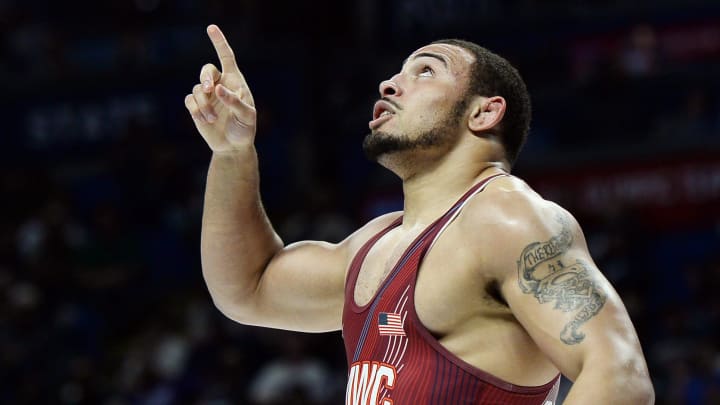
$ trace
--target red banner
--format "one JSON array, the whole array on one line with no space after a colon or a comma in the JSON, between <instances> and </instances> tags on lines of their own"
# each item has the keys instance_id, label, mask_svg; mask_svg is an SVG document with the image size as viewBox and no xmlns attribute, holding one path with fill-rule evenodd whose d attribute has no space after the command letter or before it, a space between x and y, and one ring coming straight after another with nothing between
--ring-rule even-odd
<instances>
[{"instance_id":1,"label":"red banner","mask_svg":"<svg viewBox=\"0 0 720 405\"><path fill-rule=\"evenodd\" d=\"M665 25L654 25L646 24L627 27L618 31L605 32L576 39L571 46L570 55L573 75L580 79L594 72L601 66L620 64L626 70L647 70L646 74L657 68L660 63L684 63L696 60L711 60L720 57L720 20L716 20L695 21Z\"/></svg>"},{"instance_id":2,"label":"red banner","mask_svg":"<svg viewBox=\"0 0 720 405\"><path fill-rule=\"evenodd\" d=\"M596 166L562 171L557 170L541 175L526 176L530 184L547 199L556 201L562 205L586 214L600 214L604 211L618 208L633 211L639 218L659 227L672 226L693 222L720 220L720 156L699 159L675 160L671 162L655 161L629 165L602 167Z\"/></svg>"}]
</instances>

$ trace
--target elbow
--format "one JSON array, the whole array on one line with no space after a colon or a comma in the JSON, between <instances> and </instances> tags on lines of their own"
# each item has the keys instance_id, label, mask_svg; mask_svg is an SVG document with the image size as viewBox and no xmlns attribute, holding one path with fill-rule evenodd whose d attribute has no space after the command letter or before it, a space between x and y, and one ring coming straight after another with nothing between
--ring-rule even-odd
<instances>
[{"instance_id":1,"label":"elbow","mask_svg":"<svg viewBox=\"0 0 720 405\"><path fill-rule=\"evenodd\" d=\"M208 290L213 304L218 311L227 318L238 323L248 325L253 325L256 317L252 315L256 312L255 306L250 294L242 294L238 292L230 294L226 291L210 288Z\"/></svg>"},{"instance_id":2,"label":"elbow","mask_svg":"<svg viewBox=\"0 0 720 405\"><path fill-rule=\"evenodd\" d=\"M640 364L633 362L632 366L627 365L613 369L605 381L615 381L616 398L623 403L643 405L651 405L655 403L655 394L653 385L643 360Z\"/></svg>"},{"instance_id":3,"label":"elbow","mask_svg":"<svg viewBox=\"0 0 720 405\"><path fill-rule=\"evenodd\" d=\"M626 361L617 371L622 385L630 397L634 398L633 404L646 404L651 405L655 403L655 394L654 389L647 367L645 360L641 353L637 353L636 355Z\"/></svg>"},{"instance_id":4,"label":"elbow","mask_svg":"<svg viewBox=\"0 0 720 405\"><path fill-rule=\"evenodd\" d=\"M651 380L648 375L644 377L640 383L641 385L638 394L638 404L646 404L651 405L655 403L655 393L653 385Z\"/></svg>"},{"instance_id":5,"label":"elbow","mask_svg":"<svg viewBox=\"0 0 720 405\"><path fill-rule=\"evenodd\" d=\"M648 376L637 376L628 378L623 382L623 386L620 393L623 400L630 404L647 405L651 405L655 403L655 392L651 381Z\"/></svg>"},{"instance_id":6,"label":"elbow","mask_svg":"<svg viewBox=\"0 0 720 405\"><path fill-rule=\"evenodd\" d=\"M212 266L207 263L203 263L202 272L206 287L214 306L226 317L238 323L247 324L251 322L251 317L256 309L256 300L258 283L254 280L247 277L242 279L238 282L234 280L232 274L228 275L226 269L221 266Z\"/></svg>"},{"instance_id":7,"label":"elbow","mask_svg":"<svg viewBox=\"0 0 720 405\"><path fill-rule=\"evenodd\" d=\"M613 358L607 355L602 357L597 357L586 363L577 376L574 386L578 391L573 398L576 402L568 401L568 403L587 403L587 396L591 395L598 401L594 403L610 403L618 405L651 405L655 403L655 392L644 359L641 355L622 359ZM585 398L579 402L579 398Z\"/></svg>"},{"instance_id":8,"label":"elbow","mask_svg":"<svg viewBox=\"0 0 720 405\"><path fill-rule=\"evenodd\" d=\"M213 298L213 304L220 313L227 318L233 321L244 325L255 326L257 323L252 315L253 311L249 307L249 305L245 304L241 305L233 303L233 304L224 303L220 300Z\"/></svg>"}]
</instances>

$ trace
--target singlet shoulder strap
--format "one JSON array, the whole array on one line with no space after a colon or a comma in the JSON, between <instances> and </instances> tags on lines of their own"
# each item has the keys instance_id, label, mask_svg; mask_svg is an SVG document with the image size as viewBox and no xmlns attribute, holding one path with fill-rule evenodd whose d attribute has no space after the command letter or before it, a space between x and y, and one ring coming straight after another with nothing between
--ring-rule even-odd
<instances>
[{"instance_id":1,"label":"singlet shoulder strap","mask_svg":"<svg viewBox=\"0 0 720 405\"><path fill-rule=\"evenodd\" d=\"M440 220L447 217L456 215L456 214L465 204L469 198L482 191L491 181L496 179L500 177L511 176L506 173L499 173L485 178L470 188L466 193L461 196L451 208L447 210Z\"/></svg>"},{"instance_id":2,"label":"singlet shoulder strap","mask_svg":"<svg viewBox=\"0 0 720 405\"><path fill-rule=\"evenodd\" d=\"M487 177L470 188L464 195L459 198L453 206L449 209L439 218L426 228L410 246L404 255L398 260L400 264L409 251L413 251L412 246L418 243L426 243L428 236L432 238L432 244L438 236L444 229L457 215L470 197L480 192L493 180L502 176L510 176L504 172ZM401 215L385 228L376 234L365 243L356 254L351 263L346 276L346 294L351 294L355 292L347 290L354 286L360 269L362 264L370 250L378 240L388 232L402 223L403 216ZM438 226L440 226L440 230L437 232Z\"/></svg>"},{"instance_id":3,"label":"singlet shoulder strap","mask_svg":"<svg viewBox=\"0 0 720 405\"><path fill-rule=\"evenodd\" d=\"M511 176L506 173L500 173L488 177L479 182L468 190L437 222L441 226L437 230L428 248L428 250L432 247L440 235L442 234L449 224L453 222L470 199L475 195L483 191L492 181L502 177Z\"/></svg>"}]
</instances>

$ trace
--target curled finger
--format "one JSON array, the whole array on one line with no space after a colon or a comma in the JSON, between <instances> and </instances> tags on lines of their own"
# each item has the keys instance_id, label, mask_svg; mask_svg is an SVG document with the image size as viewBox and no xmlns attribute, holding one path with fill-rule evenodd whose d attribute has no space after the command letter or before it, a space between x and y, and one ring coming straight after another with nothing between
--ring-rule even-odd
<instances>
[{"instance_id":1,"label":"curled finger","mask_svg":"<svg viewBox=\"0 0 720 405\"><path fill-rule=\"evenodd\" d=\"M205 118L201 113L193 95L188 93L185 98L185 105L191 116L195 121L202 124L206 124Z\"/></svg>"},{"instance_id":2,"label":"curled finger","mask_svg":"<svg viewBox=\"0 0 720 405\"><path fill-rule=\"evenodd\" d=\"M199 83L193 87L193 95L196 102L198 106L200 111L204 117L207 122L212 123L217 119L217 116L210 99L214 95L210 94L206 94L203 90L201 85Z\"/></svg>"},{"instance_id":3,"label":"curled finger","mask_svg":"<svg viewBox=\"0 0 720 405\"><path fill-rule=\"evenodd\" d=\"M201 69L200 76L200 83L202 84L202 88L205 93L212 93L214 86L220 79L221 73L214 64L209 63L204 65Z\"/></svg>"}]
</instances>

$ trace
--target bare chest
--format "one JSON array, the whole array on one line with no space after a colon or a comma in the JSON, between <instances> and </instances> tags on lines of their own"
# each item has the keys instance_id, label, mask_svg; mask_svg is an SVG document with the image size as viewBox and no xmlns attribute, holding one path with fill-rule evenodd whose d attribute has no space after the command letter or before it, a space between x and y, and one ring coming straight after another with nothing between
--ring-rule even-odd
<instances>
[{"instance_id":1,"label":"bare chest","mask_svg":"<svg viewBox=\"0 0 720 405\"><path fill-rule=\"evenodd\" d=\"M420 231L412 232L401 232L397 229L393 229L380 239L371 249L365 259L359 272L354 292L354 297L355 303L359 306L365 306L371 301L388 276L398 263L409 246L414 240L419 235Z\"/></svg>"},{"instance_id":2,"label":"bare chest","mask_svg":"<svg viewBox=\"0 0 720 405\"><path fill-rule=\"evenodd\" d=\"M443 334L450 333L466 321L480 317L494 315L507 309L489 293L492 281L484 276L475 261L467 259L467 251L461 240L450 232L440 238L424 257L418 270L414 296L415 310L423 325L432 332ZM419 233L415 233L402 235L398 232L391 236L391 232L371 249L364 262L358 276L354 292L355 303L361 307L370 303Z\"/></svg>"}]
</instances>

